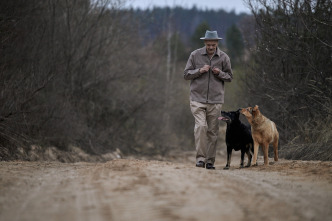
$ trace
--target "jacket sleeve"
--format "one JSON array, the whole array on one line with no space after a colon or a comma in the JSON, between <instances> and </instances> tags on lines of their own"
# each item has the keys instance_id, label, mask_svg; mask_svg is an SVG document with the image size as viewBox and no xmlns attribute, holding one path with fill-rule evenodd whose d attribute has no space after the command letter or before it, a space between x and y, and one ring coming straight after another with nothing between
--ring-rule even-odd
<instances>
[{"instance_id":1,"label":"jacket sleeve","mask_svg":"<svg viewBox=\"0 0 332 221\"><path fill-rule=\"evenodd\" d=\"M226 82L231 82L233 78L233 72L232 74L231 64L230 60L228 56L226 56L223 62L221 73L220 73L216 76L217 78Z\"/></svg>"},{"instance_id":2,"label":"jacket sleeve","mask_svg":"<svg viewBox=\"0 0 332 221\"><path fill-rule=\"evenodd\" d=\"M184 72L184 79L187 80L192 80L201 76L202 75L199 71L199 68L196 68L196 66L194 62L193 54L192 52L187 62Z\"/></svg>"}]
</instances>

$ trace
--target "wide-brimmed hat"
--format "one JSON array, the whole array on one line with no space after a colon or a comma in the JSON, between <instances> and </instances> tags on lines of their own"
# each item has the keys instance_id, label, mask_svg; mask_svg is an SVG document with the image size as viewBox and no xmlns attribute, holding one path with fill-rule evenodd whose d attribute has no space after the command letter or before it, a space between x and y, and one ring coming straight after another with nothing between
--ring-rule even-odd
<instances>
[{"instance_id":1,"label":"wide-brimmed hat","mask_svg":"<svg viewBox=\"0 0 332 221\"><path fill-rule=\"evenodd\" d=\"M201 37L200 39L205 40L220 40L223 38L218 37L217 31L211 31L207 30L205 34L205 37Z\"/></svg>"}]
</instances>

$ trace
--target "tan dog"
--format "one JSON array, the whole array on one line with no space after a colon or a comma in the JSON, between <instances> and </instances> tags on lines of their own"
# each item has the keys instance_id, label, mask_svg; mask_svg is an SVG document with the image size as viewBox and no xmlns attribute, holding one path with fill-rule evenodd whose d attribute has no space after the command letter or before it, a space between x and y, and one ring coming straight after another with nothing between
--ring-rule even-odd
<instances>
[{"instance_id":1,"label":"tan dog","mask_svg":"<svg viewBox=\"0 0 332 221\"><path fill-rule=\"evenodd\" d=\"M262 115L257 105L254 108L250 107L241 109L240 113L244 115L247 119L251 126L252 137L254 142L254 155L253 159L252 164L257 166L257 159L258 149L260 145L263 149L264 157L264 164L268 166L268 152L269 144L272 143L274 150L274 160L278 162L278 148L279 134L276 127L275 123Z\"/></svg>"}]
</instances>

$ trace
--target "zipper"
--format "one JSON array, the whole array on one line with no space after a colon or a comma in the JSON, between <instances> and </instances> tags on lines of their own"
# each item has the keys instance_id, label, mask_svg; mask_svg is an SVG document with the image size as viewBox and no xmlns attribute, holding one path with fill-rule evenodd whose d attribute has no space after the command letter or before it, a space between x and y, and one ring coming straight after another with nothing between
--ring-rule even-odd
<instances>
[{"instance_id":1,"label":"zipper","mask_svg":"<svg viewBox=\"0 0 332 221\"><path fill-rule=\"evenodd\" d=\"M212 55L211 59L209 58L210 61L209 66L210 64L209 74L208 81L208 85L207 96L206 103L208 103L209 95L209 88L210 80L211 66L211 61L213 57Z\"/></svg>"}]
</instances>

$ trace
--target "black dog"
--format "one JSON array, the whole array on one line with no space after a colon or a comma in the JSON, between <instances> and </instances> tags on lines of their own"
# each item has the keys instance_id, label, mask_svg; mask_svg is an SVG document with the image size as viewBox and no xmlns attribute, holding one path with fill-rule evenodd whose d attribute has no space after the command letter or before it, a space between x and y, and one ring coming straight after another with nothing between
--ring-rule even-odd
<instances>
[{"instance_id":1,"label":"black dog","mask_svg":"<svg viewBox=\"0 0 332 221\"><path fill-rule=\"evenodd\" d=\"M227 156L227 163L225 169L229 169L231 161L232 150L234 149L236 151L241 150L241 158L240 167L243 168L244 158L244 154L246 153L248 157L248 162L246 167L250 167L252 158L253 148L253 141L251 133L251 129L250 126L247 126L242 123L239 118L240 114L239 110L235 111L227 112L221 111L221 117L217 118L226 122L227 124L226 134Z\"/></svg>"}]
</instances>

